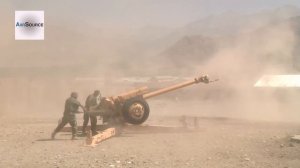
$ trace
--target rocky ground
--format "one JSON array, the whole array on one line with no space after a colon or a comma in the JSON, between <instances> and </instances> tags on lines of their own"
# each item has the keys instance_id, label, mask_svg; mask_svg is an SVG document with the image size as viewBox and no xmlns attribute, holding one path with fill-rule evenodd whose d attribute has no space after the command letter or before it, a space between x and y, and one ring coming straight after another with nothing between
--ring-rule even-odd
<instances>
[{"instance_id":1,"label":"rocky ground","mask_svg":"<svg viewBox=\"0 0 300 168\"><path fill-rule=\"evenodd\" d=\"M57 119L33 118L25 118L9 119L2 117L0 124L2 131L0 135L0 167L99 167L176 167L180 168L185 167L218 168L300 168L300 144L290 141L290 136L300 133L300 124L267 122L258 122L241 120L210 118L204 118L200 119L198 129L185 130L176 128L168 129L156 127L152 130L148 127L141 129L126 131L120 136L112 138L100 144L94 148L90 147L84 147L84 138L80 136L79 140L72 141L70 133L61 133L57 135L57 139L53 141L49 139L51 132L57 124ZM175 124L160 118L155 124L162 125ZM147 123L152 125L153 120Z\"/></svg>"}]
</instances>

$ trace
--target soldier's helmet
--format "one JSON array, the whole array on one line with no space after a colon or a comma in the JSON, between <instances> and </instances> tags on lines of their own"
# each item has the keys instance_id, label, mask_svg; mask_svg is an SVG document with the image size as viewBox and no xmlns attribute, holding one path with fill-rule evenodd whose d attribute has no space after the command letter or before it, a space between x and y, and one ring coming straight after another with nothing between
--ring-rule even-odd
<instances>
[{"instance_id":1,"label":"soldier's helmet","mask_svg":"<svg viewBox=\"0 0 300 168\"><path fill-rule=\"evenodd\" d=\"M76 98L78 97L78 93L76 92L72 92L71 95L71 97Z\"/></svg>"},{"instance_id":2,"label":"soldier's helmet","mask_svg":"<svg viewBox=\"0 0 300 168\"><path fill-rule=\"evenodd\" d=\"M95 90L94 93L95 96L99 96L100 95L101 96L100 90Z\"/></svg>"}]
</instances>

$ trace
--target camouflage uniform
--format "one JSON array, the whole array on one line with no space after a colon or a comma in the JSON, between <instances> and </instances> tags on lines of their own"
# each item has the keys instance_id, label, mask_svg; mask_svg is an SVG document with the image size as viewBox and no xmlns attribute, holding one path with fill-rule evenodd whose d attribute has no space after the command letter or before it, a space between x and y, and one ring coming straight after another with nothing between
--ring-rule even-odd
<instances>
[{"instance_id":1,"label":"camouflage uniform","mask_svg":"<svg viewBox=\"0 0 300 168\"><path fill-rule=\"evenodd\" d=\"M77 131L77 123L75 114L78 113L78 109L80 105L81 106L80 102L75 98L73 97L71 97L66 100L65 105L64 114L61 122L54 131L53 133L54 135L58 132L68 123L71 125L72 129L72 138L76 137Z\"/></svg>"},{"instance_id":2,"label":"camouflage uniform","mask_svg":"<svg viewBox=\"0 0 300 168\"><path fill-rule=\"evenodd\" d=\"M88 123L89 119L91 120L91 128L92 134L96 134L97 121L97 117L95 115L91 115L87 112L85 112L84 115L84 119L82 132L85 133L85 130ZM89 108L98 104L98 100L97 99L98 97L93 94L92 94L88 96L85 103L86 110L88 111L90 110Z\"/></svg>"}]
</instances>

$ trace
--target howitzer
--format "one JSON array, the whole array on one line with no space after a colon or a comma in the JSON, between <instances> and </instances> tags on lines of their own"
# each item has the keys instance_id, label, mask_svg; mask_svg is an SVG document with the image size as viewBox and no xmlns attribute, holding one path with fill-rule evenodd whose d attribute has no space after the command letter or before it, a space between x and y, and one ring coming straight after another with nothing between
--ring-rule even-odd
<instances>
[{"instance_id":1,"label":"howitzer","mask_svg":"<svg viewBox=\"0 0 300 168\"><path fill-rule=\"evenodd\" d=\"M118 122L125 122L137 125L141 124L146 121L149 115L150 111L149 105L145 100L169 92L185 87L195 84L201 83L205 83L207 84L215 81L210 81L207 75L204 76L199 77L192 80L177 84L164 88L153 91L148 91L148 87L143 87L127 92L121 94L117 96L112 97L108 97L102 98L100 104L96 106L90 108L89 113L93 115L98 115L103 116L104 119L110 118Z\"/></svg>"}]
</instances>

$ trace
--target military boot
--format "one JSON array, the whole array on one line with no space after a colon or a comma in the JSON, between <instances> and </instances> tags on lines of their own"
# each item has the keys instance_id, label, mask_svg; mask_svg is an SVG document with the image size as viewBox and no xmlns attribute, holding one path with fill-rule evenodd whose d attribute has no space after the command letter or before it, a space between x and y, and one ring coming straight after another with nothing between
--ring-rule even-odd
<instances>
[{"instance_id":1,"label":"military boot","mask_svg":"<svg viewBox=\"0 0 300 168\"><path fill-rule=\"evenodd\" d=\"M52 140L56 139L55 138L56 132L52 132L51 137Z\"/></svg>"}]
</instances>

